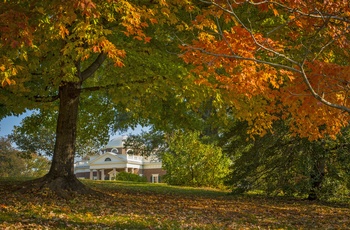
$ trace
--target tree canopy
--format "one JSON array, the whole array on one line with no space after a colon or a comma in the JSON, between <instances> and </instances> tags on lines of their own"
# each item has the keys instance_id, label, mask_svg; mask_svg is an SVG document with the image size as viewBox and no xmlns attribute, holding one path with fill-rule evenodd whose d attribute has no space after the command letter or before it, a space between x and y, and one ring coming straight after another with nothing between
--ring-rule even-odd
<instances>
[{"instance_id":1,"label":"tree canopy","mask_svg":"<svg viewBox=\"0 0 350 230\"><path fill-rule=\"evenodd\" d=\"M293 136L284 121L274 123L273 133L269 133L262 137L256 137L255 140L250 139L247 142L247 135L245 131L249 126L244 122L237 122L232 126L226 130L225 134L221 137L226 144L223 148L225 153L230 156L233 161L232 167L232 171L227 181L229 185L233 187L233 193L239 193L254 190L259 190L272 195L281 195L307 197L311 200L323 198L324 199L343 195L349 193L349 172L350 166L348 158L349 145L348 141L349 135L349 128L342 130L342 134L338 136L336 140L328 138L316 141L310 141L306 138L302 138Z\"/></svg>"},{"instance_id":2,"label":"tree canopy","mask_svg":"<svg viewBox=\"0 0 350 230\"><path fill-rule=\"evenodd\" d=\"M162 116L176 117L174 112L170 113L172 107L176 107L179 114L182 107L187 107L184 94L186 83L191 81L184 66L173 52L174 44L171 34L179 30L189 18L189 14L180 14L188 9L188 5L184 0L170 3L163 1L83 1L77 0L68 2L56 1L30 1L20 2L6 1L0 6L1 60L0 66L2 86L0 96L4 115L21 113L27 109L37 109L41 114L46 113L47 117L56 121L55 141L51 169L42 181L50 181L48 187L54 190L72 190L88 192L75 178L73 167L78 132L85 140L94 137L103 142L108 136L110 129L109 124L114 124L111 129L115 130L139 123L145 123L152 119L157 126L166 124ZM184 19L180 21L171 9L175 9ZM187 97L193 97L193 89Z\"/></svg>"},{"instance_id":3,"label":"tree canopy","mask_svg":"<svg viewBox=\"0 0 350 230\"><path fill-rule=\"evenodd\" d=\"M348 105L349 81L349 37L350 7L347 1L286 1L282 0L272 1L246 1L216 0L210 1L200 0L206 6L194 20L194 28L198 30L198 37L191 42L184 41L184 60L196 66L195 73L199 76L198 83L220 88L228 91L224 100L231 102L232 106L236 108L236 116L247 121L251 124L250 133L265 134L272 126L272 122L280 118L288 119L293 132L310 139L316 139L328 135L339 133L340 129L348 124L350 109Z\"/></svg>"},{"instance_id":4,"label":"tree canopy","mask_svg":"<svg viewBox=\"0 0 350 230\"><path fill-rule=\"evenodd\" d=\"M175 129L181 126L197 124L213 118L227 115L227 107L237 119L248 121L250 134L266 134L275 120L282 119L287 121L292 133L307 137L312 140L328 135L334 137L349 121L348 93L349 85L349 6L346 1L260 1L202 0L198 1L178 0L98 1L88 0L58 1L29 0L25 1L4 1L0 6L0 116L23 113L26 109L36 109L48 119L55 121L55 140L52 165L48 174L40 181L53 190L75 190L81 192L89 192L75 179L73 167L77 136L81 134L81 140L97 139L102 142L108 138L109 131L139 124L151 124L160 129ZM179 43L183 52L179 60ZM214 132L216 127L210 127L207 132Z\"/></svg>"}]
</instances>

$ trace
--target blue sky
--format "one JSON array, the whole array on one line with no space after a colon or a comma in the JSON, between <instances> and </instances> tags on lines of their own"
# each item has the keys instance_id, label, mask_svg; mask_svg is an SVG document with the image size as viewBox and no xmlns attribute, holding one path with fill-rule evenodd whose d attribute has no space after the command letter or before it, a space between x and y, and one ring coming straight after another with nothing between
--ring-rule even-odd
<instances>
[{"instance_id":1,"label":"blue sky","mask_svg":"<svg viewBox=\"0 0 350 230\"><path fill-rule=\"evenodd\" d=\"M12 132L13 128L15 125L19 125L23 118L29 115L26 113L19 116L10 116L5 118L0 121L0 136L6 136Z\"/></svg>"}]
</instances>

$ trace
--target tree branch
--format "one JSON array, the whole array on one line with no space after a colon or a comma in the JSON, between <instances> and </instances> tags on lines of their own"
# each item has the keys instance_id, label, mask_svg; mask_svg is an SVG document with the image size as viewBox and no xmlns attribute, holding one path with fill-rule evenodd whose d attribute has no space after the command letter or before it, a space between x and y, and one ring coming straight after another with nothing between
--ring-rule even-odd
<instances>
[{"instance_id":1,"label":"tree branch","mask_svg":"<svg viewBox=\"0 0 350 230\"><path fill-rule=\"evenodd\" d=\"M98 91L102 89L108 89L112 87L118 87L116 88L124 86L124 84L110 84L112 85L99 86L95 86L82 88L81 87L80 92L89 92Z\"/></svg>"},{"instance_id":2,"label":"tree branch","mask_svg":"<svg viewBox=\"0 0 350 230\"><path fill-rule=\"evenodd\" d=\"M227 58L234 59L250 61L262 64L266 64L271 66L281 68L292 71L293 72L301 73L302 72L298 69L285 65L271 62L262 60L261 59L249 58L237 55L221 54L210 52L205 50L201 48L194 47L187 44L184 44L182 45L188 47L193 50L197 50L203 53L211 56ZM295 64L294 61L293 63Z\"/></svg>"},{"instance_id":3,"label":"tree branch","mask_svg":"<svg viewBox=\"0 0 350 230\"><path fill-rule=\"evenodd\" d=\"M160 78L152 77L154 78L149 78L141 80L137 80L123 83L119 83L106 85L102 86L95 86L82 88L81 87L80 92L90 92L97 91L103 89L109 89L113 87L122 87L126 85L126 83L131 84L140 84L149 83L154 80L158 79ZM166 78L161 78L164 79Z\"/></svg>"},{"instance_id":4,"label":"tree branch","mask_svg":"<svg viewBox=\"0 0 350 230\"><path fill-rule=\"evenodd\" d=\"M300 65L301 71L301 75L304 81L312 95L318 100L324 104L331 107L345 111L349 113L350 113L350 108L348 107L333 103L330 102L324 99L324 97L319 95L314 89L309 80L306 74L304 69L303 65L304 64Z\"/></svg>"},{"instance_id":5,"label":"tree branch","mask_svg":"<svg viewBox=\"0 0 350 230\"><path fill-rule=\"evenodd\" d=\"M83 82L94 74L102 64L107 57L108 56L104 53L100 53L93 63L83 71L81 73L81 81Z\"/></svg>"},{"instance_id":6,"label":"tree branch","mask_svg":"<svg viewBox=\"0 0 350 230\"><path fill-rule=\"evenodd\" d=\"M53 102L59 99L59 95L55 95L53 96L34 96L34 101L37 102L44 102L46 103ZM31 98L30 100L32 100Z\"/></svg>"}]
</instances>

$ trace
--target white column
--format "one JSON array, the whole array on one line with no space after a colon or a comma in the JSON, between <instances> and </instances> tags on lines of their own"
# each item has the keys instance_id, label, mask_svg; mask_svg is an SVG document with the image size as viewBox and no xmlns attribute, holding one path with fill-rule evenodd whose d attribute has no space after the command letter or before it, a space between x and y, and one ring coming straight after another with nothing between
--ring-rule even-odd
<instances>
[{"instance_id":1,"label":"white column","mask_svg":"<svg viewBox=\"0 0 350 230\"><path fill-rule=\"evenodd\" d=\"M134 174L134 168L131 168L131 173Z\"/></svg>"},{"instance_id":2,"label":"white column","mask_svg":"<svg viewBox=\"0 0 350 230\"><path fill-rule=\"evenodd\" d=\"M90 178L92 181L93 177L93 171L94 170L90 169Z\"/></svg>"},{"instance_id":3,"label":"white column","mask_svg":"<svg viewBox=\"0 0 350 230\"><path fill-rule=\"evenodd\" d=\"M101 169L101 180L104 180L105 179L104 170L105 169Z\"/></svg>"},{"instance_id":4,"label":"white column","mask_svg":"<svg viewBox=\"0 0 350 230\"><path fill-rule=\"evenodd\" d=\"M128 168L126 166L125 168L125 172L128 172Z\"/></svg>"},{"instance_id":5,"label":"white column","mask_svg":"<svg viewBox=\"0 0 350 230\"><path fill-rule=\"evenodd\" d=\"M99 169L95 170L97 171L97 180L100 180L100 174Z\"/></svg>"}]
</instances>

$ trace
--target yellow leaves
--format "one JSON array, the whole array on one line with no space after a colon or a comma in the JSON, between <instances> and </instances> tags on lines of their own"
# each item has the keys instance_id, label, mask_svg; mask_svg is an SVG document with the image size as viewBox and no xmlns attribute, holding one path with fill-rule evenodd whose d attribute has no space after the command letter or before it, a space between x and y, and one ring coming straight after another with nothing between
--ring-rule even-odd
<instances>
[{"instance_id":1,"label":"yellow leaves","mask_svg":"<svg viewBox=\"0 0 350 230\"><path fill-rule=\"evenodd\" d=\"M40 13L40 14L45 15L45 13L46 13L44 8L42 7L36 7L35 10Z\"/></svg>"},{"instance_id":2,"label":"yellow leaves","mask_svg":"<svg viewBox=\"0 0 350 230\"><path fill-rule=\"evenodd\" d=\"M161 13L168 17L169 17L171 12L170 12L169 8L165 7L161 9Z\"/></svg>"},{"instance_id":3,"label":"yellow leaves","mask_svg":"<svg viewBox=\"0 0 350 230\"><path fill-rule=\"evenodd\" d=\"M131 3L130 1L120 1L115 9L116 12L121 15L121 25L126 29L122 32L127 36L132 36L138 40L142 40L146 43L150 41L150 37L145 34L144 29L149 26L147 19L151 24L155 24L159 21L154 17L154 12L150 9L144 7L140 7Z\"/></svg>"},{"instance_id":4,"label":"yellow leaves","mask_svg":"<svg viewBox=\"0 0 350 230\"><path fill-rule=\"evenodd\" d=\"M15 81L11 79L10 79L7 77L6 77L2 80L1 84L3 88L4 87L7 85L10 85L15 84Z\"/></svg>"},{"instance_id":5,"label":"yellow leaves","mask_svg":"<svg viewBox=\"0 0 350 230\"><path fill-rule=\"evenodd\" d=\"M64 25L60 25L59 28L59 34L62 38L63 40L65 37L65 36L69 35L69 31L68 30Z\"/></svg>"},{"instance_id":6,"label":"yellow leaves","mask_svg":"<svg viewBox=\"0 0 350 230\"><path fill-rule=\"evenodd\" d=\"M281 69L280 68L279 72L283 77L287 77L289 81L291 81L295 80L295 73L292 72L287 70Z\"/></svg>"},{"instance_id":7,"label":"yellow leaves","mask_svg":"<svg viewBox=\"0 0 350 230\"><path fill-rule=\"evenodd\" d=\"M274 16L279 16L279 14L277 10L274 6L273 4L269 4L268 6L273 12Z\"/></svg>"},{"instance_id":8,"label":"yellow leaves","mask_svg":"<svg viewBox=\"0 0 350 230\"><path fill-rule=\"evenodd\" d=\"M193 23L196 28L202 30L206 29L206 28L215 32L217 32L217 26L215 22L213 20L202 15L198 15Z\"/></svg>"},{"instance_id":9,"label":"yellow leaves","mask_svg":"<svg viewBox=\"0 0 350 230\"><path fill-rule=\"evenodd\" d=\"M342 93L336 93L335 96L337 100L338 101L342 102L346 100L346 94Z\"/></svg>"},{"instance_id":10,"label":"yellow leaves","mask_svg":"<svg viewBox=\"0 0 350 230\"><path fill-rule=\"evenodd\" d=\"M162 6L168 6L168 4L166 0L159 0L159 4Z\"/></svg>"},{"instance_id":11,"label":"yellow leaves","mask_svg":"<svg viewBox=\"0 0 350 230\"><path fill-rule=\"evenodd\" d=\"M271 73L264 72L262 77L268 82L272 85L273 88L278 89L280 86L280 82L278 82L275 76L270 74Z\"/></svg>"},{"instance_id":12,"label":"yellow leaves","mask_svg":"<svg viewBox=\"0 0 350 230\"><path fill-rule=\"evenodd\" d=\"M278 16L279 15L278 11L274 8L272 9L275 16Z\"/></svg>"},{"instance_id":13,"label":"yellow leaves","mask_svg":"<svg viewBox=\"0 0 350 230\"><path fill-rule=\"evenodd\" d=\"M252 117L249 119L247 119L249 126L247 133L252 137L255 135L257 135L261 137L263 136L268 132L272 130L272 125L274 120L277 120L277 117L273 116L268 115L270 114L264 113L257 113L259 114L254 114L254 117Z\"/></svg>"},{"instance_id":14,"label":"yellow leaves","mask_svg":"<svg viewBox=\"0 0 350 230\"><path fill-rule=\"evenodd\" d=\"M0 62L1 60L2 64L0 64L0 76L1 86L3 87L16 84L16 81L12 79L10 79L18 74L18 71L23 69L24 68L18 65L14 65L13 61L7 58L4 57L0 58L0 59Z\"/></svg>"},{"instance_id":15,"label":"yellow leaves","mask_svg":"<svg viewBox=\"0 0 350 230\"><path fill-rule=\"evenodd\" d=\"M215 38L216 37L212 34L207 33L205 32L201 32L200 34L199 32L198 39L202 42L212 42Z\"/></svg>"}]
</instances>

